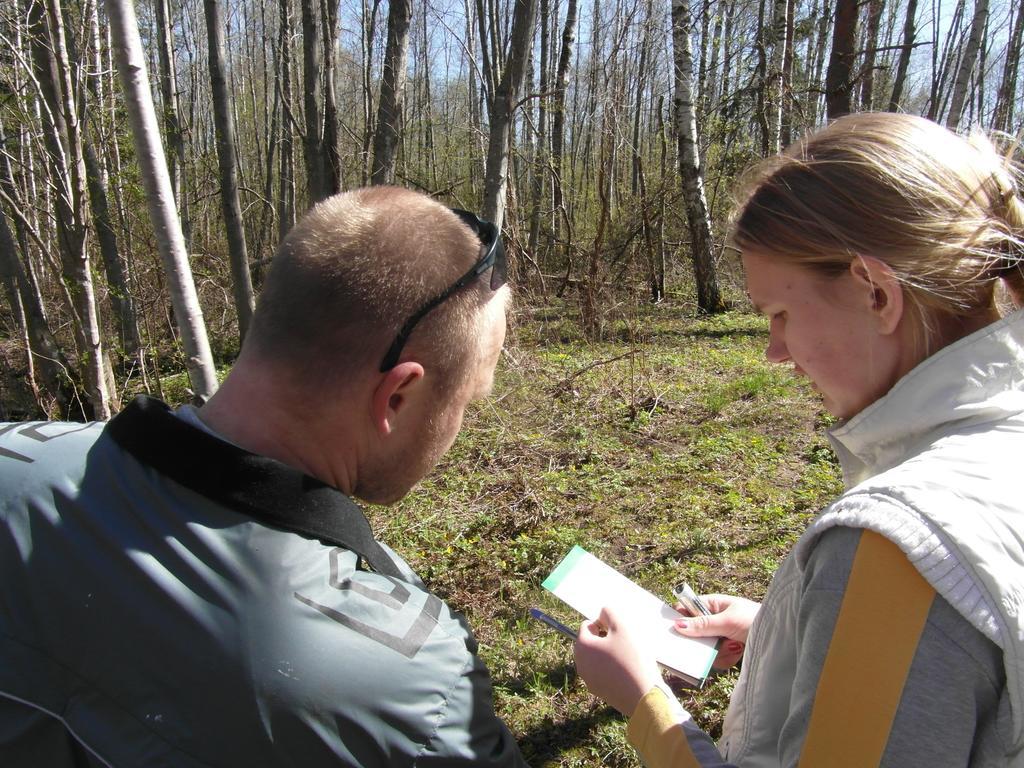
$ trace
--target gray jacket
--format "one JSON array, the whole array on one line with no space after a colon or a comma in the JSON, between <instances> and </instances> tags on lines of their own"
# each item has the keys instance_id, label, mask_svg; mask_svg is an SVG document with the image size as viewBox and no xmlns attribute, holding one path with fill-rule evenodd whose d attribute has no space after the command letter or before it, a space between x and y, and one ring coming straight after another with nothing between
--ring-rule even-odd
<instances>
[{"instance_id":1,"label":"gray jacket","mask_svg":"<svg viewBox=\"0 0 1024 768\"><path fill-rule=\"evenodd\" d=\"M156 400L135 401L107 426L43 423L0 425L0 764L7 766L336 766L523 766L512 736L494 713L490 680L465 621L427 590L403 560L373 540L363 514L342 494L279 463L244 452L185 424ZM358 528L352 547L331 537L346 536ZM364 559L374 563L375 573L361 568Z\"/></svg>"}]
</instances>

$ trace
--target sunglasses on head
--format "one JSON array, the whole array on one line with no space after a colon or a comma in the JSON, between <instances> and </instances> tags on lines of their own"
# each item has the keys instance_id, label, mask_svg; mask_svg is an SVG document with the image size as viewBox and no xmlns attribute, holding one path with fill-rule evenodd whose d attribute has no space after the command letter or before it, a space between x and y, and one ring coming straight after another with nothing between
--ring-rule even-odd
<instances>
[{"instance_id":1,"label":"sunglasses on head","mask_svg":"<svg viewBox=\"0 0 1024 768\"><path fill-rule=\"evenodd\" d=\"M380 366L380 372L386 372L397 365L401 353L414 328L422 318L456 292L490 269L490 287L492 291L498 290L507 280L507 262L498 227L465 210L451 209L477 236L481 244L481 255L474 265L454 283L425 304L407 319L388 350Z\"/></svg>"}]
</instances>

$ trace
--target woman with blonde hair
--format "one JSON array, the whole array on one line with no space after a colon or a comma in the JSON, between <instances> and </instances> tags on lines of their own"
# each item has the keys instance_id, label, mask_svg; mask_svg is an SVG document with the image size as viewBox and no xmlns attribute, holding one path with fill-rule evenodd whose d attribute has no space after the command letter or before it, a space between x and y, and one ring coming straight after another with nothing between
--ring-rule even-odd
<instances>
[{"instance_id":1,"label":"woman with blonde hair","mask_svg":"<svg viewBox=\"0 0 1024 768\"><path fill-rule=\"evenodd\" d=\"M712 615L678 622L682 635L724 635L727 648L745 644L743 664L718 745L702 732L664 685L642 641L610 611L583 625L575 648L578 670L591 689L629 717L628 736L648 766L679 765L1024 766L1024 487L1024 311L1024 211L1013 164L981 136L966 140L923 118L890 114L861 114L843 117L757 168L737 209L731 240L741 253L750 301L771 321L767 357L809 378L838 422L829 435L842 466L846 492L817 516L774 576L762 604L722 595L708 596Z\"/></svg>"}]
</instances>

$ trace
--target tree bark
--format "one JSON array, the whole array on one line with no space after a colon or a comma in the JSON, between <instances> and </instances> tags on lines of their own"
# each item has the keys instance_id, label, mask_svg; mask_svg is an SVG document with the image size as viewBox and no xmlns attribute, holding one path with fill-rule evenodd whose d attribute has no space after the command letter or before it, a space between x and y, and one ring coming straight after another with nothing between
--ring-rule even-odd
<instances>
[{"instance_id":1,"label":"tree bark","mask_svg":"<svg viewBox=\"0 0 1024 768\"><path fill-rule=\"evenodd\" d=\"M1024 40L1024 3L1018 3L1010 37L1007 44L1003 72L997 95L997 100L993 120L993 128L1006 132L1011 132L1015 106L1020 58L1019 54Z\"/></svg>"},{"instance_id":2,"label":"tree bark","mask_svg":"<svg viewBox=\"0 0 1024 768\"><path fill-rule=\"evenodd\" d=\"M720 294L714 262L710 223L698 150L696 122L693 106L692 57L691 31L692 23L688 0L672 0L672 29L674 60L674 108L678 146L678 157L682 194L691 240L691 252L699 311L709 314L721 312L726 308Z\"/></svg>"},{"instance_id":3,"label":"tree bark","mask_svg":"<svg viewBox=\"0 0 1024 768\"><path fill-rule=\"evenodd\" d=\"M109 419L113 414L105 355L86 239L88 228L88 204L82 133L77 100L83 96L72 83L80 80L72 75L67 49L63 12L58 0L47 0L45 10L41 0L29 0L27 17L32 34L32 52L36 73L45 106L44 135L54 180L59 189L55 199L58 241L64 279L72 297L78 351L83 361L84 379L90 407L87 417L102 420Z\"/></svg>"},{"instance_id":4,"label":"tree bark","mask_svg":"<svg viewBox=\"0 0 1024 768\"><path fill-rule=\"evenodd\" d=\"M217 387L217 379L201 310L195 288L160 140L134 7L131 0L106 0L114 47L114 54L125 97L125 103L157 244L163 263L172 303L186 357L186 363L195 400L203 402L213 394Z\"/></svg>"},{"instance_id":5,"label":"tree bark","mask_svg":"<svg viewBox=\"0 0 1024 768\"><path fill-rule=\"evenodd\" d=\"M324 122L321 107L321 90L323 62L321 34L322 27L320 9L320 0L301 0L303 41L303 66L305 130L303 145L310 205L315 204L330 194L324 162L323 141Z\"/></svg>"},{"instance_id":6,"label":"tree bark","mask_svg":"<svg viewBox=\"0 0 1024 768\"><path fill-rule=\"evenodd\" d=\"M167 147L168 168L174 197L180 214L181 224L187 247L191 247L191 235L189 221L189 201L186 193L185 166L186 160L184 134L182 130L178 94L177 78L173 48L169 4L168 0L155 0L157 18L158 46L160 69L160 86L164 134Z\"/></svg>"},{"instance_id":7,"label":"tree bark","mask_svg":"<svg viewBox=\"0 0 1024 768\"><path fill-rule=\"evenodd\" d=\"M281 97L282 114L281 121L279 187L277 204L278 238L282 240L294 224L296 212L295 197L294 128L296 122L293 112L292 81L292 9L291 0L279 0L279 23L280 27L279 40L280 70L277 76Z\"/></svg>"},{"instance_id":8,"label":"tree bark","mask_svg":"<svg viewBox=\"0 0 1024 768\"><path fill-rule=\"evenodd\" d=\"M769 34L765 22L767 0L759 0L756 39L757 60L755 71L756 92L755 119L760 130L761 148L761 157L767 157L772 151L772 134L768 112L770 107L768 65L768 55L767 51Z\"/></svg>"},{"instance_id":9,"label":"tree bark","mask_svg":"<svg viewBox=\"0 0 1024 768\"><path fill-rule=\"evenodd\" d=\"M790 13L789 7L793 0L775 0L773 8L771 31L771 48L772 52L768 77L770 85L770 108L768 124L769 130L769 154L779 153L780 149L785 93L785 73L788 56L787 45L789 38L787 31L787 23Z\"/></svg>"},{"instance_id":10,"label":"tree bark","mask_svg":"<svg viewBox=\"0 0 1024 768\"><path fill-rule=\"evenodd\" d=\"M27 368L33 393L46 415L67 418L71 416L71 405L75 398L74 387L70 385L73 369L51 331L39 293L35 290L17 253L17 247L4 213L0 208L0 273L7 288L12 309L20 316L26 344ZM46 393L56 401L58 413L54 414L42 404L36 385L36 371Z\"/></svg>"},{"instance_id":11,"label":"tree bark","mask_svg":"<svg viewBox=\"0 0 1024 768\"><path fill-rule=\"evenodd\" d=\"M911 55L913 50L916 33L916 24L917 0L907 0L907 6L903 34L903 42L901 47L891 96L888 104L887 111L896 112L901 109L901 102Z\"/></svg>"},{"instance_id":12,"label":"tree bark","mask_svg":"<svg viewBox=\"0 0 1024 768\"><path fill-rule=\"evenodd\" d=\"M786 4L785 35L785 50L783 58L780 92L780 148L788 146L792 140L793 106L793 77L795 58L795 0L789 0Z\"/></svg>"},{"instance_id":13,"label":"tree bark","mask_svg":"<svg viewBox=\"0 0 1024 768\"><path fill-rule=\"evenodd\" d=\"M343 186L341 161L339 145L337 97L335 79L336 40L338 24L338 0L322 0L322 23L324 27L324 106L323 151L324 177L328 195L340 192Z\"/></svg>"},{"instance_id":14,"label":"tree bark","mask_svg":"<svg viewBox=\"0 0 1024 768\"><path fill-rule=\"evenodd\" d=\"M365 185L369 182L372 161L371 150L372 139L374 132L373 77L374 40L376 32L376 19L380 0L374 0L368 9L366 0L362 0L363 21L361 25L361 38L363 59L362 64L362 97L363 123L361 168L362 172L361 185Z\"/></svg>"},{"instance_id":15,"label":"tree bark","mask_svg":"<svg viewBox=\"0 0 1024 768\"><path fill-rule=\"evenodd\" d=\"M509 48L502 74L494 93L490 110L489 139L485 174L484 217L492 222L500 229L503 224L508 183L508 165L510 138L514 114L521 92L532 45L537 4L537 0L515 0Z\"/></svg>"},{"instance_id":16,"label":"tree bark","mask_svg":"<svg viewBox=\"0 0 1024 768\"><path fill-rule=\"evenodd\" d=\"M563 219L568 228L568 216L563 197L565 127L566 111L566 93L568 85L568 73L576 38L577 8L577 0L568 0L566 18L561 37L561 47L554 82L554 91L552 101L552 195L555 214L554 241L558 242L562 236L562 227Z\"/></svg>"},{"instance_id":17,"label":"tree bark","mask_svg":"<svg viewBox=\"0 0 1024 768\"><path fill-rule=\"evenodd\" d=\"M962 54L956 76L945 124L950 130L955 130L960 122L968 94L968 87L972 73L977 63L979 51L988 16L989 8L989 0L976 0L974 13L968 40Z\"/></svg>"},{"instance_id":18,"label":"tree bark","mask_svg":"<svg viewBox=\"0 0 1024 768\"><path fill-rule=\"evenodd\" d=\"M398 145L403 127L403 92L405 87L410 23L412 14L412 0L390 0L387 37L373 146L373 162L370 182L375 185L394 183Z\"/></svg>"},{"instance_id":19,"label":"tree bark","mask_svg":"<svg viewBox=\"0 0 1024 768\"><path fill-rule=\"evenodd\" d=\"M833 33L832 50L826 76L826 113L829 121L848 113L852 110L853 78L853 66L855 58L855 48L857 21L858 0L837 0L836 9L836 18Z\"/></svg>"},{"instance_id":20,"label":"tree bark","mask_svg":"<svg viewBox=\"0 0 1024 768\"><path fill-rule=\"evenodd\" d=\"M540 55L538 85L540 96L538 100L537 128L531 190L532 203L531 207L528 252L536 259L539 246L542 215L542 209L545 204L545 171L548 158L547 109L548 74L549 26L550 17L549 8L549 0L539 0L539 12L541 25L540 36Z\"/></svg>"},{"instance_id":21,"label":"tree bark","mask_svg":"<svg viewBox=\"0 0 1024 768\"><path fill-rule=\"evenodd\" d=\"M234 123L230 106L230 97L226 76L227 72L224 53L224 23L220 0L204 0L209 53L209 62L218 162L221 205L226 229L235 308L238 321L239 343L243 341L250 325L254 306L254 300L244 228L238 191L238 167Z\"/></svg>"},{"instance_id":22,"label":"tree bark","mask_svg":"<svg viewBox=\"0 0 1024 768\"><path fill-rule=\"evenodd\" d=\"M128 360L140 360L141 341L134 303L128 284L128 279L121 257L117 239L109 209L107 187L98 158L91 144L85 143L84 148L84 158L93 220L107 279L111 304L118 326L120 344L124 357Z\"/></svg>"},{"instance_id":23,"label":"tree bark","mask_svg":"<svg viewBox=\"0 0 1024 768\"><path fill-rule=\"evenodd\" d=\"M869 111L873 109L874 95L874 79L876 56L882 11L883 0L869 0L867 7L867 21L865 33L864 58L861 80L861 93L860 102L863 109Z\"/></svg>"}]
</instances>

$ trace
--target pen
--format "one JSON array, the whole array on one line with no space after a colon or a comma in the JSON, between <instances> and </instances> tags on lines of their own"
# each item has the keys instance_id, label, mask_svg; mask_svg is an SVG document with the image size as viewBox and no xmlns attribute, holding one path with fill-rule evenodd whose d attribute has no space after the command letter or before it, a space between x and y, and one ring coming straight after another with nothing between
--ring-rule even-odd
<instances>
[{"instance_id":1,"label":"pen","mask_svg":"<svg viewBox=\"0 0 1024 768\"><path fill-rule=\"evenodd\" d=\"M564 624L555 619L549 615L538 609L530 607L529 611L532 616L547 625L551 628L573 639L577 639L577 633Z\"/></svg>"},{"instance_id":2,"label":"pen","mask_svg":"<svg viewBox=\"0 0 1024 768\"><path fill-rule=\"evenodd\" d=\"M673 593L680 602L688 608L693 615L711 615L710 611L703 603L686 582L680 582L673 587Z\"/></svg>"}]
</instances>

